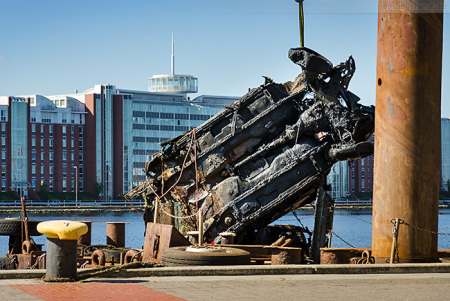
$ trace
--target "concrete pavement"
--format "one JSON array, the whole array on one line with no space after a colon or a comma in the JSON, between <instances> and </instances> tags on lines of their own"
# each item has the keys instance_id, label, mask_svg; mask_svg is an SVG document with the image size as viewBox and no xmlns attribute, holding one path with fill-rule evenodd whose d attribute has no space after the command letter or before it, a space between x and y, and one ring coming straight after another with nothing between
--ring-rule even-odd
<instances>
[{"instance_id":1,"label":"concrete pavement","mask_svg":"<svg viewBox=\"0 0 450 301\"><path fill-rule=\"evenodd\" d=\"M81 283L44 283L40 280L30 279L10 279L0 280L0 300L117 300L178 300L183 299L192 301L199 300L268 300L272 301L287 300L433 300L449 300L450 273L416 273L412 274L337 274L269 275L223 276L187 276L165 277L109 278L92 279ZM133 298L128 297L131 291Z\"/></svg>"}]
</instances>

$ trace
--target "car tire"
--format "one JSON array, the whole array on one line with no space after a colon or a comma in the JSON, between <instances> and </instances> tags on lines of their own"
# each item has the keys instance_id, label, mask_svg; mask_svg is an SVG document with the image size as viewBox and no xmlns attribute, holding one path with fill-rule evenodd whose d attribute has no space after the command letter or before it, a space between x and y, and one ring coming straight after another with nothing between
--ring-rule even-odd
<instances>
[{"instance_id":1,"label":"car tire","mask_svg":"<svg viewBox=\"0 0 450 301\"><path fill-rule=\"evenodd\" d=\"M181 247L174 247L164 250L161 256L161 263L167 266L201 266L224 265L243 265L250 264L250 253L241 249L225 247L221 248L226 252L192 252L186 251L186 245Z\"/></svg>"},{"instance_id":2,"label":"car tire","mask_svg":"<svg viewBox=\"0 0 450 301\"><path fill-rule=\"evenodd\" d=\"M0 235L7 236L20 236L22 231L22 219L20 218L7 218L3 219L0 219ZM28 228L29 236L37 236L42 235L42 234L38 232L36 228L38 223L42 222L41 221L33 220L28 220Z\"/></svg>"}]
</instances>

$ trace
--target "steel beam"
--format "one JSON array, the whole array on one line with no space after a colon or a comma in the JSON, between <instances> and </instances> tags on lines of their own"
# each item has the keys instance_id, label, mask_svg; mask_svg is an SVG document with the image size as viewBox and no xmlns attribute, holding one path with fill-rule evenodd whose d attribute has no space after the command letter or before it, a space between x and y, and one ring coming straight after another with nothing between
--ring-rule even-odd
<instances>
[{"instance_id":1,"label":"steel beam","mask_svg":"<svg viewBox=\"0 0 450 301\"><path fill-rule=\"evenodd\" d=\"M409 1L403 0L379 0L378 30L377 73L375 133L375 152L372 251L377 263L383 262L390 257L393 233L391 219L399 218L409 225L400 225L398 237L398 254L401 262L424 262L437 260L437 235L431 232L437 232L438 222L438 207L440 172L440 118L443 28L443 0L426 1L422 0Z\"/></svg>"}]
</instances>

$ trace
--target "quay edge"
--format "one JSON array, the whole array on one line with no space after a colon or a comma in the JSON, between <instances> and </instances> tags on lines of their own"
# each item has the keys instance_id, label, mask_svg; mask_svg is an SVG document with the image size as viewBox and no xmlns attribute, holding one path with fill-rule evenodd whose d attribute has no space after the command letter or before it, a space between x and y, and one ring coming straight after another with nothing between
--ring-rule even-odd
<instances>
[{"instance_id":1,"label":"quay edge","mask_svg":"<svg viewBox=\"0 0 450 301\"><path fill-rule=\"evenodd\" d=\"M415 264L409 263L403 264L382 264L360 265L345 265L341 264L323 265L306 265L256 266L252 265L242 266L206 266L202 267L198 266L190 267L162 267L135 269L126 269L113 273L101 276L100 278L111 278L122 277L126 278L141 277L157 277L180 276L233 276L256 275L283 275L306 274L402 274L425 273L450 273L450 263L419 263ZM2 270L0 273L0 279L29 279L42 278L45 274L45 270Z\"/></svg>"}]
</instances>

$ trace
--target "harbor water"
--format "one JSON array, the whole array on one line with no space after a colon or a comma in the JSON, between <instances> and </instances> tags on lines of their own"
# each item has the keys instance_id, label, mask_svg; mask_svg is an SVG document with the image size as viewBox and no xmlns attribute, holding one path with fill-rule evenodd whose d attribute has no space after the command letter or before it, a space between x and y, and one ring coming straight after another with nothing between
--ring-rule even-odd
<instances>
[{"instance_id":1,"label":"harbor water","mask_svg":"<svg viewBox=\"0 0 450 301\"><path fill-rule=\"evenodd\" d=\"M65 213L28 214L29 219L42 221L57 220L92 221L92 244L106 244L106 222L129 222L126 226L126 238L125 242L127 247L136 248L140 248L144 243L144 223L141 216L136 212L119 212L117 213L72 213L69 215ZM372 211L336 210L334 217L333 232L334 232L331 247L371 247L372 231ZM276 221L274 224L283 224L302 225L312 231L314 222L313 211L300 210L296 212L298 219L291 213ZM440 209L439 214L439 233L450 233L450 209ZM438 237L438 249L450 249L450 235L440 234ZM3 256L8 250L8 236L0 236L0 255ZM33 237L37 244L43 244L44 251L46 247L46 237L42 235ZM6 214L0 214L1 219L8 217ZM18 213L10 217L19 217Z\"/></svg>"}]
</instances>

